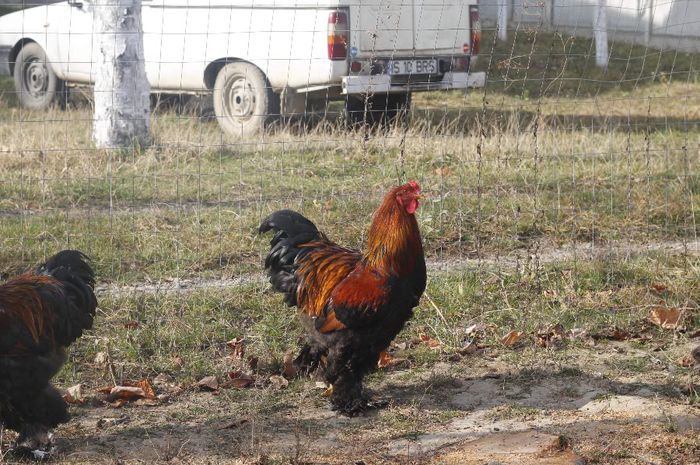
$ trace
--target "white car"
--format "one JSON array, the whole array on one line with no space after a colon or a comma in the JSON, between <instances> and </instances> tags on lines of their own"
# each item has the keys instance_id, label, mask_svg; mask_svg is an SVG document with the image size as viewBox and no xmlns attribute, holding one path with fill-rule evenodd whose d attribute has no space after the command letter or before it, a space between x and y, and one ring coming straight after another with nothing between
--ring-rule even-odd
<instances>
[{"instance_id":1,"label":"white car","mask_svg":"<svg viewBox=\"0 0 700 465\"><path fill-rule=\"evenodd\" d=\"M417 0L410 2L398 0L143 0L142 17L146 74L154 93L211 93L218 121L227 132L235 134L253 134L262 130L272 116L303 113L310 104L325 104L329 99L345 100L349 116L354 119L390 119L409 104L411 92L444 89L461 89L484 86L485 73L470 73L470 65L479 48L480 30L477 0ZM64 85L94 83L98 38L93 21L94 6L90 0L70 0L65 2L23 10L0 17L0 59L13 77L21 106L38 109L47 107Z\"/></svg>"}]
</instances>

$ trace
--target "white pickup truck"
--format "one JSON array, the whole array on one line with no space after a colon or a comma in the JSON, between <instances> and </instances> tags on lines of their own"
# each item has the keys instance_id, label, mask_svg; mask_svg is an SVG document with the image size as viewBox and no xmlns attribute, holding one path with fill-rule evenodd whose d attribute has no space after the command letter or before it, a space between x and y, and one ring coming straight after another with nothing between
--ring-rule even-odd
<instances>
[{"instance_id":1,"label":"white pickup truck","mask_svg":"<svg viewBox=\"0 0 700 465\"><path fill-rule=\"evenodd\" d=\"M352 120L391 118L410 103L410 93L418 91L484 86L484 73L470 73L471 62L478 53L481 34L477 0L233 0L143 0L142 17L146 74L154 93L211 93L217 118L224 130L233 134L253 134L261 131L273 116L303 113L310 105L324 104L330 100L344 100L349 116ZM37 109L47 107L65 85L94 83L98 37L93 21L94 6L90 0L70 0L65 2L23 10L0 17L0 59L14 79L21 106Z\"/></svg>"}]
</instances>

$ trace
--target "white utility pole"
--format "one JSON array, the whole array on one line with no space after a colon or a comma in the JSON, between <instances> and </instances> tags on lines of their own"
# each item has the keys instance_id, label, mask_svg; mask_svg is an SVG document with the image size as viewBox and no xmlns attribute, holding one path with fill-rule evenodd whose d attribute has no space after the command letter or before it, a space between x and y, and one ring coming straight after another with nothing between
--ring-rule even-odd
<instances>
[{"instance_id":1,"label":"white utility pole","mask_svg":"<svg viewBox=\"0 0 700 465\"><path fill-rule=\"evenodd\" d=\"M498 17L498 39L502 41L507 41L508 10L508 4L510 0L499 0Z\"/></svg>"},{"instance_id":2,"label":"white utility pole","mask_svg":"<svg viewBox=\"0 0 700 465\"><path fill-rule=\"evenodd\" d=\"M607 18L606 14L607 4L607 0L597 0L594 10L593 26L596 48L596 66L606 69L609 61L608 49L607 26Z\"/></svg>"},{"instance_id":3,"label":"white utility pole","mask_svg":"<svg viewBox=\"0 0 700 465\"><path fill-rule=\"evenodd\" d=\"M95 109L93 137L98 148L126 148L135 145L147 146L150 142L149 128L150 124L150 86L146 78L144 58L143 31L141 16L141 0L95 0L95 29L99 35L94 92Z\"/></svg>"}]
</instances>

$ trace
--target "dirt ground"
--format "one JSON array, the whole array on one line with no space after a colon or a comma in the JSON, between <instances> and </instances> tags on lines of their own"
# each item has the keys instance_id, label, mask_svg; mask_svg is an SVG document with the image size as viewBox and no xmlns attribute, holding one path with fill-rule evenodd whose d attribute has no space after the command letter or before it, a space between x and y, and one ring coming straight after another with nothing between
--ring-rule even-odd
<instances>
[{"instance_id":1,"label":"dirt ground","mask_svg":"<svg viewBox=\"0 0 700 465\"><path fill-rule=\"evenodd\" d=\"M596 463L615 464L700 464L700 406L696 403L700 371L679 377L674 375L674 360L689 354L693 346L687 343L663 347L642 346L626 341L609 341L591 347L567 348L557 351L523 348L517 351L481 351L456 361L447 359L421 369L392 368L368 380L376 395L392 400L388 408L353 418L338 416L328 408L320 387L311 379L293 381L287 389L271 392L256 392L256 388L205 392L189 387L154 406L128 404L117 409L95 401L72 407L73 420L56 431L57 447L53 463L271 464L275 463L392 464L572 464ZM2 443L6 450L13 436L6 432ZM12 464L19 459L7 454L3 460ZM636 371L642 361L654 368ZM167 392L166 387L156 385L158 391ZM86 390L88 399L96 393Z\"/></svg>"}]
</instances>

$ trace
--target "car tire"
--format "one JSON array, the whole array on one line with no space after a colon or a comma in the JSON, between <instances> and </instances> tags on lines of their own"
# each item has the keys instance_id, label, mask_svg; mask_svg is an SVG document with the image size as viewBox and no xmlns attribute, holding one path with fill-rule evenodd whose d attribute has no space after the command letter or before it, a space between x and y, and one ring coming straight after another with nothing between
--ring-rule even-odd
<instances>
[{"instance_id":1,"label":"car tire","mask_svg":"<svg viewBox=\"0 0 700 465\"><path fill-rule=\"evenodd\" d=\"M354 126L363 125L386 127L394 123L398 117L402 117L402 122L407 122L411 101L411 93L405 93L392 94L386 93L384 94L377 94L364 98L360 97L348 96L345 103L346 117L349 123Z\"/></svg>"},{"instance_id":2,"label":"car tire","mask_svg":"<svg viewBox=\"0 0 700 465\"><path fill-rule=\"evenodd\" d=\"M234 136L251 136L263 132L268 124L279 115L280 101L278 95L274 93L268 81L262 71L254 65L244 62L234 62L226 65L219 71L214 85L213 96L214 109L218 121L223 130L227 133Z\"/></svg>"},{"instance_id":3,"label":"car tire","mask_svg":"<svg viewBox=\"0 0 700 465\"><path fill-rule=\"evenodd\" d=\"M48 60L45 52L37 43L29 42L22 47L15 60L13 75L15 87L20 105L26 109L40 110L48 108L62 92L64 87L63 82L57 77Z\"/></svg>"}]
</instances>

